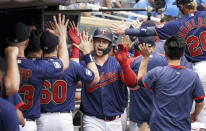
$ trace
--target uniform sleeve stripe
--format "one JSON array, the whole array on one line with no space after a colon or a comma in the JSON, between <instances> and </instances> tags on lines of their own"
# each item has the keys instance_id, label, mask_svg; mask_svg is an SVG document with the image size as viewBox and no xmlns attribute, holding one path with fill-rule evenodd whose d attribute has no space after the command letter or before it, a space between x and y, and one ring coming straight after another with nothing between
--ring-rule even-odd
<instances>
[{"instance_id":1,"label":"uniform sleeve stripe","mask_svg":"<svg viewBox=\"0 0 206 131\"><path fill-rule=\"evenodd\" d=\"M21 102L15 106L15 109L17 109L24 105L24 102Z\"/></svg>"},{"instance_id":2,"label":"uniform sleeve stripe","mask_svg":"<svg viewBox=\"0 0 206 131\"><path fill-rule=\"evenodd\" d=\"M205 96L205 94L199 97L194 97L194 100L199 100L204 98Z\"/></svg>"},{"instance_id":3,"label":"uniform sleeve stripe","mask_svg":"<svg viewBox=\"0 0 206 131\"><path fill-rule=\"evenodd\" d=\"M145 88L149 90L151 89L146 85L146 83L144 81L144 75L142 78L142 82Z\"/></svg>"}]
</instances>

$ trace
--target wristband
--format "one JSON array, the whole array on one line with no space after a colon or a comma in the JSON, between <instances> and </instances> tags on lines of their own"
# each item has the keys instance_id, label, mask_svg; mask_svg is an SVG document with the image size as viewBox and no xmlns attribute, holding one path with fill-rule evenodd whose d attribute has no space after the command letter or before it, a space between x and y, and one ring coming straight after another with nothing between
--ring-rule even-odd
<instances>
[{"instance_id":1,"label":"wristband","mask_svg":"<svg viewBox=\"0 0 206 131\"><path fill-rule=\"evenodd\" d=\"M86 54L85 56L84 54L84 59L86 63L87 64L91 62L94 62L94 60L91 54Z\"/></svg>"}]
</instances>

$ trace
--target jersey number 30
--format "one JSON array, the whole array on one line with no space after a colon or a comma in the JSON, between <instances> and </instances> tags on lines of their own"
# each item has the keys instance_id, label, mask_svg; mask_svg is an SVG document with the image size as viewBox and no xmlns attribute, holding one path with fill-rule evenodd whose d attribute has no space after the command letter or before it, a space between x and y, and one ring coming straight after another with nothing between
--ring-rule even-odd
<instances>
[{"instance_id":1,"label":"jersey number 30","mask_svg":"<svg viewBox=\"0 0 206 131\"><path fill-rule=\"evenodd\" d=\"M58 80L54 82L52 86L51 83L48 81L44 81L44 88L42 89L41 98L41 104L47 104L51 101L55 102L56 104L60 104L64 103L64 102L66 99L67 87L67 83L65 81L61 80Z\"/></svg>"}]
</instances>

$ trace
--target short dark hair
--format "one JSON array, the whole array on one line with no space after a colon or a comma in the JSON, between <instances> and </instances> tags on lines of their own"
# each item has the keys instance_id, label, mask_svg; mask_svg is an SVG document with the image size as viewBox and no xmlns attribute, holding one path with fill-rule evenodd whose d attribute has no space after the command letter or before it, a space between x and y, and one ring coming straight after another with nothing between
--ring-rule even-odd
<instances>
[{"instance_id":1,"label":"short dark hair","mask_svg":"<svg viewBox=\"0 0 206 131\"><path fill-rule=\"evenodd\" d=\"M171 36L173 37L168 38L165 43L164 46L165 54L172 60L177 60L179 59L183 56L185 49L186 42L181 38L176 36Z\"/></svg>"},{"instance_id":2,"label":"short dark hair","mask_svg":"<svg viewBox=\"0 0 206 131\"><path fill-rule=\"evenodd\" d=\"M59 43L58 38L58 37L52 34L47 31L44 31L41 36L40 38L40 42L41 48L43 52L43 54L48 53L49 53L53 52Z\"/></svg>"},{"instance_id":3,"label":"short dark hair","mask_svg":"<svg viewBox=\"0 0 206 131\"><path fill-rule=\"evenodd\" d=\"M29 52L39 52L41 49L40 42L40 38L43 32L42 30L36 29L38 30L33 30L31 33L30 37L28 38L30 39L28 44L25 50L25 51L26 56Z\"/></svg>"}]
</instances>

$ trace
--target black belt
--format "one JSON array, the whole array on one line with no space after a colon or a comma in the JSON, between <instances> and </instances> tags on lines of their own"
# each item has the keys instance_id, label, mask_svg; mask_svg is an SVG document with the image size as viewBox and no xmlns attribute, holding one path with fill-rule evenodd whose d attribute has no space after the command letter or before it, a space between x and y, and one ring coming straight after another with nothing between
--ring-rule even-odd
<instances>
[{"instance_id":1,"label":"black belt","mask_svg":"<svg viewBox=\"0 0 206 131\"><path fill-rule=\"evenodd\" d=\"M69 110L67 111L55 112L41 112L44 113L71 113L73 111Z\"/></svg>"},{"instance_id":2,"label":"black belt","mask_svg":"<svg viewBox=\"0 0 206 131\"><path fill-rule=\"evenodd\" d=\"M37 119L31 118L25 118L27 122L28 121L35 121Z\"/></svg>"},{"instance_id":3,"label":"black belt","mask_svg":"<svg viewBox=\"0 0 206 131\"><path fill-rule=\"evenodd\" d=\"M114 120L118 117L119 118L121 118L121 115L117 115L119 116L109 116L111 117L105 116L97 116L95 117L101 119L105 121L110 121Z\"/></svg>"}]
</instances>

